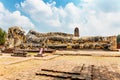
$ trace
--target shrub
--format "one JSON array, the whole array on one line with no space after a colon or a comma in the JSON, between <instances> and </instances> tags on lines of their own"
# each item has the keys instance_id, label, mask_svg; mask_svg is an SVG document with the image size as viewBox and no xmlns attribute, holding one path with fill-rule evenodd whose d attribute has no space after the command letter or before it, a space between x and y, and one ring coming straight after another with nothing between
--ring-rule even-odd
<instances>
[{"instance_id":1,"label":"shrub","mask_svg":"<svg viewBox=\"0 0 120 80\"><path fill-rule=\"evenodd\" d=\"M5 41L6 33L1 27L0 29L0 45L4 45Z\"/></svg>"}]
</instances>

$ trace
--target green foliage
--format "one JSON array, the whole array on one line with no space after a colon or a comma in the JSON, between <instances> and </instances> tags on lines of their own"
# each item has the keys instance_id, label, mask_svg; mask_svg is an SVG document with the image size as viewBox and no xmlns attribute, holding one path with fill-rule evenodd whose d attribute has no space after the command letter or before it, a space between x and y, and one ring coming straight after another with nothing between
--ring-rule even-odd
<instances>
[{"instance_id":1,"label":"green foliage","mask_svg":"<svg viewBox=\"0 0 120 80\"><path fill-rule=\"evenodd\" d=\"M5 42L6 32L4 30L3 31L1 27L0 29L0 45L3 45Z\"/></svg>"},{"instance_id":2,"label":"green foliage","mask_svg":"<svg viewBox=\"0 0 120 80\"><path fill-rule=\"evenodd\" d=\"M117 37L117 43L120 43L120 33Z\"/></svg>"}]
</instances>

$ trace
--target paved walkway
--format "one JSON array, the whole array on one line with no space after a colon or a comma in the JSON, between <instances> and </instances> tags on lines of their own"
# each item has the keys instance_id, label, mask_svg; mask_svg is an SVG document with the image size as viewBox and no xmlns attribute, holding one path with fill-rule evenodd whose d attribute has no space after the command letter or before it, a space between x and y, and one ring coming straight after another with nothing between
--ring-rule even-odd
<instances>
[{"instance_id":1,"label":"paved walkway","mask_svg":"<svg viewBox=\"0 0 120 80\"><path fill-rule=\"evenodd\" d=\"M56 54L61 55L66 55L70 56L68 55L79 56L96 56L109 57L120 57L120 51L104 51L98 50L100 51L96 50L90 50L92 51L87 50L89 51L82 50L78 50L74 51L76 50L72 51L66 51L68 50L64 51L56 51L55 55Z\"/></svg>"}]
</instances>

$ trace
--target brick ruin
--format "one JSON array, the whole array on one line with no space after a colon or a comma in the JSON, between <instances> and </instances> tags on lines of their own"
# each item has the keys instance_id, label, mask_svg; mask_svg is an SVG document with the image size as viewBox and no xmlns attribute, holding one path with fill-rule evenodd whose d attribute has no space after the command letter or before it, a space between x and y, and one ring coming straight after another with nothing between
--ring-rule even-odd
<instances>
[{"instance_id":1,"label":"brick ruin","mask_svg":"<svg viewBox=\"0 0 120 80\"><path fill-rule=\"evenodd\" d=\"M111 50L116 50L117 48L117 43L116 36L109 36L105 37L101 36L87 37L79 37L79 29L77 28L75 28L75 30L74 34L70 34L58 32L42 33L41 33L31 30L26 34L28 35L23 35L24 31L22 30L18 27L12 27L14 28L10 28L12 32L11 33L9 29L9 33L8 40L9 43L11 39L12 45L7 44L6 46L9 48L10 45L10 48L14 47L14 46L18 48L25 49L38 49L43 46L42 45L43 43L46 48L59 49L94 49ZM17 41L17 42L15 41L16 39ZM19 34L18 32L19 30ZM22 37L23 36L25 37ZM12 42L13 41L15 42Z\"/></svg>"},{"instance_id":2,"label":"brick ruin","mask_svg":"<svg viewBox=\"0 0 120 80\"><path fill-rule=\"evenodd\" d=\"M10 48L14 48L19 46L23 43L25 43L26 39L25 41L26 37L25 39L26 35L25 37L25 31L21 28L23 27L12 26L14 27L10 27L8 30L8 32L5 44L5 48L9 49Z\"/></svg>"},{"instance_id":3,"label":"brick ruin","mask_svg":"<svg viewBox=\"0 0 120 80\"><path fill-rule=\"evenodd\" d=\"M46 44L44 45L48 48L59 49L98 49L111 50L115 50L117 49L116 36L109 36L105 37L101 36L87 37L79 37L79 29L77 28L75 28L74 36L73 34L61 33L57 33L59 32L55 33L56 32L49 33L39 33L35 31L28 31L30 32L26 35L27 37L27 43L33 43L31 44L32 48L41 47L41 44L44 43Z\"/></svg>"},{"instance_id":4,"label":"brick ruin","mask_svg":"<svg viewBox=\"0 0 120 80\"><path fill-rule=\"evenodd\" d=\"M77 26L74 30L74 35L75 37L79 37L79 28Z\"/></svg>"}]
</instances>

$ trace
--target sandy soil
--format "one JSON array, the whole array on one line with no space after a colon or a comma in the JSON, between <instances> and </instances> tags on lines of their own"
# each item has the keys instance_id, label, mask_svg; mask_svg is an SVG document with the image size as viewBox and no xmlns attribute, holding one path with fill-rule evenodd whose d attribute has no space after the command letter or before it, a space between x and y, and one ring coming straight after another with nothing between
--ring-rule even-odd
<instances>
[{"instance_id":1,"label":"sandy soil","mask_svg":"<svg viewBox=\"0 0 120 80\"><path fill-rule=\"evenodd\" d=\"M120 62L120 57L109 57L93 56L68 56L62 55L64 56L59 56L50 59L50 56L55 56L52 54L45 57L47 58L42 58L26 57L28 58L22 57L11 57L10 55L2 54L4 55L0 56L0 80L54 80L54 78L42 76L36 76L35 73L39 71L43 68L48 69L52 69L62 71L69 71L74 72L76 67L82 65L82 64L89 65L93 65L93 64L97 66L104 66L102 65L109 66L112 72L120 73L120 65L119 60ZM56 54L59 53L59 54L66 53L70 54L68 53L88 54L96 54L101 55L99 54L106 55L119 55L120 53L120 52L113 52L97 51L57 51ZM21 62L15 63L13 62L19 61ZM28 60L24 61L25 59L29 59ZM117 77L116 80L119 80ZM10 64L13 63L14 63L15 64ZM47 59L48 57L48 61Z\"/></svg>"}]
</instances>

